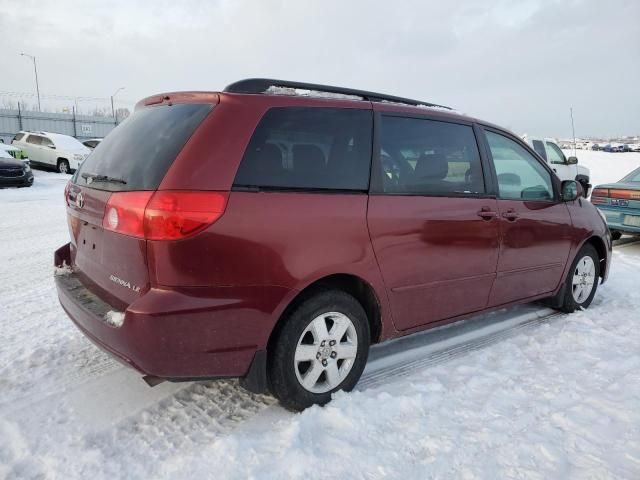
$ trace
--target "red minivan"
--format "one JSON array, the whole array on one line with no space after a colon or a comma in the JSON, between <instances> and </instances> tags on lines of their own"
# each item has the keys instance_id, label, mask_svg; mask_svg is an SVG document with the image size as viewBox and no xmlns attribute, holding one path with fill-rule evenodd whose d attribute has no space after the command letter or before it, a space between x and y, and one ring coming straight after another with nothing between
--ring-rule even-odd
<instances>
[{"instance_id":1,"label":"red minivan","mask_svg":"<svg viewBox=\"0 0 640 480\"><path fill-rule=\"evenodd\" d=\"M353 389L364 369L370 345L506 305L543 299L565 313L590 306L599 282L607 279L612 245L606 223L575 181L561 182L538 155L511 132L429 103L359 90L266 79L251 79L234 83L221 92L166 93L139 101L133 114L106 137L75 173L65 192L71 241L55 252L56 282L61 304L80 330L99 346L147 376L149 382L241 377L241 384L253 392L272 392L287 408L300 409L329 401L333 391Z\"/></svg>"}]
</instances>

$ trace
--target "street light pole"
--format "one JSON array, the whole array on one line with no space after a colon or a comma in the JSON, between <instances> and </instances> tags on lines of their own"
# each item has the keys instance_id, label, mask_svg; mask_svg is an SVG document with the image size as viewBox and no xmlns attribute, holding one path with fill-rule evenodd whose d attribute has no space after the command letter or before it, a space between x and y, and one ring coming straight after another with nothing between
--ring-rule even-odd
<instances>
[{"instance_id":1,"label":"street light pole","mask_svg":"<svg viewBox=\"0 0 640 480\"><path fill-rule=\"evenodd\" d=\"M119 87L110 98L111 99L112 115L114 119L114 121L117 125L117 121L115 113L114 104L114 98L118 93L120 91L124 89L126 87Z\"/></svg>"},{"instance_id":2,"label":"street light pole","mask_svg":"<svg viewBox=\"0 0 640 480\"><path fill-rule=\"evenodd\" d=\"M28 54L22 53L21 52L21 56L25 56L30 58L33 62L35 77L37 93L38 105L38 111L41 111L41 104L40 99L39 86L37 70L36 61L36 57Z\"/></svg>"}]
</instances>

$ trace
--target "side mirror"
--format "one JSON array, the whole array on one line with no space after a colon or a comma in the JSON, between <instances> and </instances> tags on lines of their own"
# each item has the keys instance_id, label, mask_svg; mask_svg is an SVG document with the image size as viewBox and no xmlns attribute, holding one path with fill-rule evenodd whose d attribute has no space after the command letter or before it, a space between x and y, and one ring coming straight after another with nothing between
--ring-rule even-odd
<instances>
[{"instance_id":1,"label":"side mirror","mask_svg":"<svg viewBox=\"0 0 640 480\"><path fill-rule=\"evenodd\" d=\"M567 163L570 165L573 165L578 163L578 161L577 157L573 156L572 156L567 159Z\"/></svg>"},{"instance_id":2,"label":"side mirror","mask_svg":"<svg viewBox=\"0 0 640 480\"><path fill-rule=\"evenodd\" d=\"M582 187L577 181L571 180L566 180L561 182L561 193L562 201L567 202L574 201L584 194Z\"/></svg>"},{"instance_id":3,"label":"side mirror","mask_svg":"<svg viewBox=\"0 0 640 480\"><path fill-rule=\"evenodd\" d=\"M54 149L56 149L55 145L50 144L46 146L48 146L48 148L56 150Z\"/></svg>"}]
</instances>

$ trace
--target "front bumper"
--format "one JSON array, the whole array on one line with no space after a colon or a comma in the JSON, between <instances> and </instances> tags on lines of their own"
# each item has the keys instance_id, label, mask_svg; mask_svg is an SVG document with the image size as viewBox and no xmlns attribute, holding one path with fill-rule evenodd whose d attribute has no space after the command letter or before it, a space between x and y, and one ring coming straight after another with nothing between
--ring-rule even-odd
<instances>
[{"instance_id":1,"label":"front bumper","mask_svg":"<svg viewBox=\"0 0 640 480\"><path fill-rule=\"evenodd\" d=\"M29 171L20 176L12 177L0 177L0 188L7 187L27 187L32 185L34 181L33 172Z\"/></svg>"},{"instance_id":2,"label":"front bumper","mask_svg":"<svg viewBox=\"0 0 640 480\"><path fill-rule=\"evenodd\" d=\"M235 377L255 376L254 359L263 361L268 339L277 319L276 309L289 290L282 287L235 287L199 288L197 292L171 289L151 288L125 310L123 324L117 328L106 320L107 312L116 310L83 284L81 276L67 269L54 277L60 302L65 311L75 324L90 340L125 364L144 374L175 381ZM58 267L70 264L69 243L56 251L54 264Z\"/></svg>"}]
</instances>

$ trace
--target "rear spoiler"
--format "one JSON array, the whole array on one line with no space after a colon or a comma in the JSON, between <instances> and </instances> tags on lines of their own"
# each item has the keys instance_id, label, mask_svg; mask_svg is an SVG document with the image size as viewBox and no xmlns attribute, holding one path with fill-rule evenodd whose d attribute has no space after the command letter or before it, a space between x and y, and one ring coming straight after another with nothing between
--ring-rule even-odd
<instances>
[{"instance_id":1,"label":"rear spoiler","mask_svg":"<svg viewBox=\"0 0 640 480\"><path fill-rule=\"evenodd\" d=\"M150 96L143 99L136 103L134 111L140 108L159 105L167 105L169 106L175 103L187 103L210 104L217 105L220 100L219 94L214 92L170 92Z\"/></svg>"}]
</instances>

